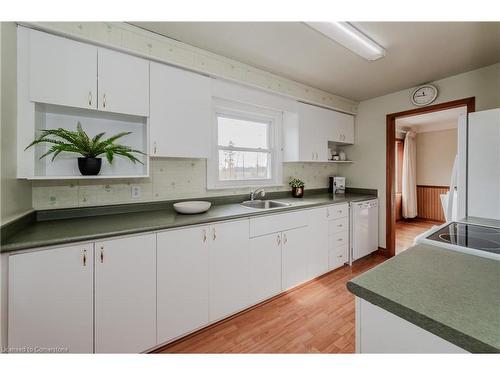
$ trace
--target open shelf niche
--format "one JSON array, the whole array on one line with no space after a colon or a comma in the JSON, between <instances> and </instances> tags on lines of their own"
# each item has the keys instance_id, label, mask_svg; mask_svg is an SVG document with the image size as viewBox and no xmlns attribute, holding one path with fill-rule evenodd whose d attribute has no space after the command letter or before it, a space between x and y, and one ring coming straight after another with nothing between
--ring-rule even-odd
<instances>
[{"instance_id":1,"label":"open shelf niche","mask_svg":"<svg viewBox=\"0 0 500 375\"><path fill-rule=\"evenodd\" d=\"M91 137L101 132L105 132L103 139L110 137L118 133L128 131L132 133L115 141L143 152L147 155L135 154L144 164L133 163L125 157L116 156L111 165L102 154L102 167L98 176L82 176L79 171L77 161L78 155L73 153L60 153L53 162L50 155L42 159L39 158L51 146L43 144L37 145L31 150L34 164L33 175L26 178L37 180L62 179L140 178L149 176L148 137L148 123L145 117L127 115L37 103L35 103L35 125L33 133L33 139L40 134L39 130L62 128L70 130L76 130L77 123L80 122L84 131Z\"/></svg>"}]
</instances>

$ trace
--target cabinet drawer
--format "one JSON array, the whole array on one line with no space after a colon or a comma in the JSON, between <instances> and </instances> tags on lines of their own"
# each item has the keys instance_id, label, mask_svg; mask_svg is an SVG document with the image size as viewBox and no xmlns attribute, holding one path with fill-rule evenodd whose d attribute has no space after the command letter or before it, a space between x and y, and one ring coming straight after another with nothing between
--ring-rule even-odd
<instances>
[{"instance_id":1,"label":"cabinet drawer","mask_svg":"<svg viewBox=\"0 0 500 375\"><path fill-rule=\"evenodd\" d=\"M307 213L303 211L302 211L266 216L250 219L250 236L251 238L296 228L307 226L308 221L307 218Z\"/></svg>"},{"instance_id":2,"label":"cabinet drawer","mask_svg":"<svg viewBox=\"0 0 500 375\"><path fill-rule=\"evenodd\" d=\"M328 231L329 235L333 235L333 234L345 231L348 231L349 220L348 217L338 219L334 220L330 220L328 226Z\"/></svg>"},{"instance_id":3,"label":"cabinet drawer","mask_svg":"<svg viewBox=\"0 0 500 375\"><path fill-rule=\"evenodd\" d=\"M328 215L330 219L336 219L346 217L348 217L349 213L349 207L347 203L343 203L345 204L341 204L328 207Z\"/></svg>"},{"instance_id":4,"label":"cabinet drawer","mask_svg":"<svg viewBox=\"0 0 500 375\"><path fill-rule=\"evenodd\" d=\"M348 240L349 238L348 231L342 231L344 232L340 232L330 235L329 238L329 249L337 248L341 247L345 245L347 246L349 241Z\"/></svg>"},{"instance_id":5,"label":"cabinet drawer","mask_svg":"<svg viewBox=\"0 0 500 375\"><path fill-rule=\"evenodd\" d=\"M340 267L346 263L348 262L348 245L344 245L344 246L333 248L329 250L329 269L331 270Z\"/></svg>"}]
</instances>

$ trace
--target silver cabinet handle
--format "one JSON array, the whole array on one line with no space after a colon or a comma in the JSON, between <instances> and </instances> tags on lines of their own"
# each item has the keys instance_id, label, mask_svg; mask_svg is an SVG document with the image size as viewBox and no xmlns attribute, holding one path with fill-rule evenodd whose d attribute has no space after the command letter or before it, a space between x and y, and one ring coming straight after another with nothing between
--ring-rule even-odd
<instances>
[{"instance_id":1,"label":"silver cabinet handle","mask_svg":"<svg viewBox=\"0 0 500 375\"><path fill-rule=\"evenodd\" d=\"M207 238L206 228L205 230L204 228L203 233L203 242L206 242Z\"/></svg>"},{"instance_id":2,"label":"silver cabinet handle","mask_svg":"<svg viewBox=\"0 0 500 375\"><path fill-rule=\"evenodd\" d=\"M153 153L156 154L157 152L157 143L158 142L154 141L153 146Z\"/></svg>"},{"instance_id":3,"label":"silver cabinet handle","mask_svg":"<svg viewBox=\"0 0 500 375\"><path fill-rule=\"evenodd\" d=\"M87 258L86 253L87 255L87 250L83 250L83 264L84 268L86 266Z\"/></svg>"},{"instance_id":4,"label":"silver cabinet handle","mask_svg":"<svg viewBox=\"0 0 500 375\"><path fill-rule=\"evenodd\" d=\"M338 238L337 241L339 242L343 240L342 238Z\"/></svg>"},{"instance_id":5,"label":"silver cabinet handle","mask_svg":"<svg viewBox=\"0 0 500 375\"><path fill-rule=\"evenodd\" d=\"M280 245L281 243L281 237L279 233L277 236L277 244Z\"/></svg>"},{"instance_id":6,"label":"silver cabinet handle","mask_svg":"<svg viewBox=\"0 0 500 375\"><path fill-rule=\"evenodd\" d=\"M102 264L104 261L104 248L105 247L101 246L100 257L100 263Z\"/></svg>"},{"instance_id":7,"label":"silver cabinet handle","mask_svg":"<svg viewBox=\"0 0 500 375\"><path fill-rule=\"evenodd\" d=\"M216 229L214 228L212 228L212 237L214 241L215 241L217 237L216 234Z\"/></svg>"},{"instance_id":8,"label":"silver cabinet handle","mask_svg":"<svg viewBox=\"0 0 500 375\"><path fill-rule=\"evenodd\" d=\"M330 217L329 209L326 209L326 216L327 218Z\"/></svg>"},{"instance_id":9,"label":"silver cabinet handle","mask_svg":"<svg viewBox=\"0 0 500 375\"><path fill-rule=\"evenodd\" d=\"M287 238L286 234L283 234L283 243L286 244L287 242Z\"/></svg>"},{"instance_id":10,"label":"silver cabinet handle","mask_svg":"<svg viewBox=\"0 0 500 375\"><path fill-rule=\"evenodd\" d=\"M316 151L316 160L318 160L318 153Z\"/></svg>"},{"instance_id":11,"label":"silver cabinet handle","mask_svg":"<svg viewBox=\"0 0 500 375\"><path fill-rule=\"evenodd\" d=\"M338 227L341 228L344 226L342 224L338 224Z\"/></svg>"},{"instance_id":12,"label":"silver cabinet handle","mask_svg":"<svg viewBox=\"0 0 500 375\"><path fill-rule=\"evenodd\" d=\"M106 95L104 92L103 97L103 108L106 108Z\"/></svg>"},{"instance_id":13,"label":"silver cabinet handle","mask_svg":"<svg viewBox=\"0 0 500 375\"><path fill-rule=\"evenodd\" d=\"M89 106L92 106L92 93L93 92L89 91L88 98L88 102Z\"/></svg>"}]
</instances>

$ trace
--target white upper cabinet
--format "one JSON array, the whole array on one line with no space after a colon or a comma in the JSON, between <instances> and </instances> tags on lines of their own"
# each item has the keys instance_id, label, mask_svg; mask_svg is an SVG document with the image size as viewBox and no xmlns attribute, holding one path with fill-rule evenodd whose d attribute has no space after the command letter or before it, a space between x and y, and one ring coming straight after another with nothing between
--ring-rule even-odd
<instances>
[{"instance_id":1,"label":"white upper cabinet","mask_svg":"<svg viewBox=\"0 0 500 375\"><path fill-rule=\"evenodd\" d=\"M62 352L77 353L92 353L93 347L93 244L89 243L9 256L8 285L8 346L12 348L30 347L35 348L61 348Z\"/></svg>"},{"instance_id":2,"label":"white upper cabinet","mask_svg":"<svg viewBox=\"0 0 500 375\"><path fill-rule=\"evenodd\" d=\"M354 116L311 105L297 102L297 114L285 113L284 120L284 157L285 161L306 161L319 162L328 160L328 141L340 144L354 144Z\"/></svg>"},{"instance_id":3,"label":"white upper cabinet","mask_svg":"<svg viewBox=\"0 0 500 375\"><path fill-rule=\"evenodd\" d=\"M152 156L167 157L208 158L210 154L211 126L211 78L165 65L152 62L150 68L150 148Z\"/></svg>"},{"instance_id":4,"label":"white upper cabinet","mask_svg":"<svg viewBox=\"0 0 500 375\"><path fill-rule=\"evenodd\" d=\"M156 234L151 234L102 241L95 243L95 353L135 353L142 352L156 345Z\"/></svg>"},{"instance_id":5,"label":"white upper cabinet","mask_svg":"<svg viewBox=\"0 0 500 375\"><path fill-rule=\"evenodd\" d=\"M21 55L27 57L29 67L28 76L22 79L29 79L29 100L36 102L47 103L75 107L97 109L97 47L37 31L20 28L19 36L20 40L27 41L28 51L20 51ZM27 46L20 43L20 49Z\"/></svg>"},{"instance_id":6,"label":"white upper cabinet","mask_svg":"<svg viewBox=\"0 0 500 375\"><path fill-rule=\"evenodd\" d=\"M99 48L98 53L98 85L99 89L98 110L142 116L149 116L149 61L129 55L106 49Z\"/></svg>"},{"instance_id":7,"label":"white upper cabinet","mask_svg":"<svg viewBox=\"0 0 500 375\"><path fill-rule=\"evenodd\" d=\"M354 117L351 115L339 112L331 111L334 119L334 132L330 134L334 135L334 139L328 139L338 143L354 144Z\"/></svg>"}]
</instances>

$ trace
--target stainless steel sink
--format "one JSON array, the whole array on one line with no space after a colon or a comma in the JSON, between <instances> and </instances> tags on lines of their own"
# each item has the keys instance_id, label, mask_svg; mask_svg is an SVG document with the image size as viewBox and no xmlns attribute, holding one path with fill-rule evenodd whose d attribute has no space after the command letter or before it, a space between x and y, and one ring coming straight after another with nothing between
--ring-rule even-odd
<instances>
[{"instance_id":1,"label":"stainless steel sink","mask_svg":"<svg viewBox=\"0 0 500 375\"><path fill-rule=\"evenodd\" d=\"M252 200L248 201L245 201L240 204L246 207L260 209L269 209L273 208L286 207L291 205L292 204L269 200Z\"/></svg>"}]
</instances>

